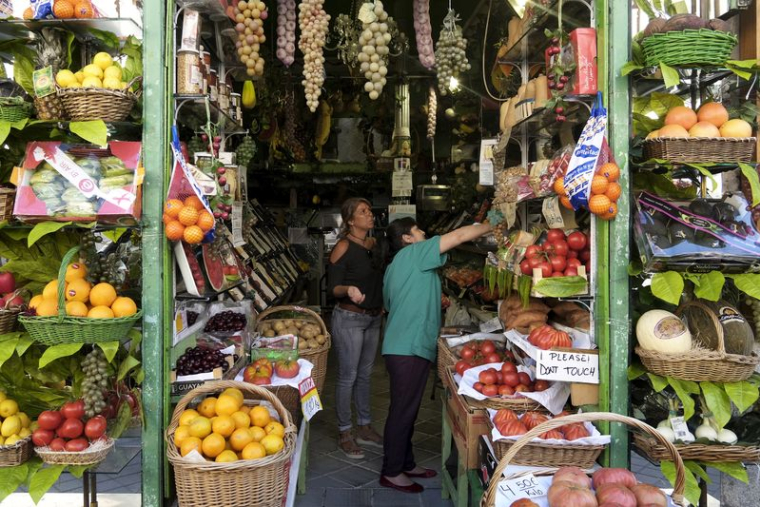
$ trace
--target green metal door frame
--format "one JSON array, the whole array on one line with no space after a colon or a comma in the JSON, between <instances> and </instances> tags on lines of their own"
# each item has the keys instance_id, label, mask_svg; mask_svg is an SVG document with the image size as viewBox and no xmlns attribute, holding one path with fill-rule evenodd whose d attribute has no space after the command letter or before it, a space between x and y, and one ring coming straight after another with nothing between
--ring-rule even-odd
<instances>
[{"instance_id":1,"label":"green metal door frame","mask_svg":"<svg viewBox=\"0 0 760 507\"><path fill-rule=\"evenodd\" d=\"M167 79L165 51L152 49L164 47L165 36L166 2L159 0L145 0L143 4L143 122L143 157L146 175L143 187L142 272L143 294L143 325L142 360L145 377L142 386L142 398L145 420L142 436L142 506L147 507L160 507L163 503L163 487L165 454L163 437L164 419L164 402L166 391L166 378L164 365L165 351L165 323L168 318L164 307L164 276L170 275L157 260L165 258L168 248L163 232L162 211L166 181L168 128L167 113L169 102L167 98Z\"/></svg>"}]
</instances>

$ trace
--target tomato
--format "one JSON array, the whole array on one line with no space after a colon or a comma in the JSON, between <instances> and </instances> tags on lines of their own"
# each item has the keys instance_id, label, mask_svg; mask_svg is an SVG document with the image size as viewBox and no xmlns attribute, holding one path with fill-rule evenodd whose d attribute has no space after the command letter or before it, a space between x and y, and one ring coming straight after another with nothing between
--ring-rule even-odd
<instances>
[{"instance_id":1,"label":"tomato","mask_svg":"<svg viewBox=\"0 0 760 507\"><path fill-rule=\"evenodd\" d=\"M568 246L566 241L562 240L556 240L554 241L548 241L543 245L544 251L550 255L556 255L566 257L568 250Z\"/></svg>"},{"instance_id":2,"label":"tomato","mask_svg":"<svg viewBox=\"0 0 760 507\"><path fill-rule=\"evenodd\" d=\"M591 480L581 468L577 467L561 467L554 476L554 481L565 481L577 484L578 486L590 489L592 485Z\"/></svg>"},{"instance_id":3,"label":"tomato","mask_svg":"<svg viewBox=\"0 0 760 507\"><path fill-rule=\"evenodd\" d=\"M532 268L531 268L529 260L525 259L520 264L520 269L523 275L528 275L528 276L532 275Z\"/></svg>"},{"instance_id":4,"label":"tomato","mask_svg":"<svg viewBox=\"0 0 760 507\"><path fill-rule=\"evenodd\" d=\"M501 371L497 371L496 373L497 381L496 379L496 384L499 385L503 384L503 374Z\"/></svg>"},{"instance_id":5,"label":"tomato","mask_svg":"<svg viewBox=\"0 0 760 507\"><path fill-rule=\"evenodd\" d=\"M532 380L528 374L524 372L519 372L518 375L521 384L528 385L532 384Z\"/></svg>"},{"instance_id":6,"label":"tomato","mask_svg":"<svg viewBox=\"0 0 760 507\"><path fill-rule=\"evenodd\" d=\"M522 392L531 392L531 388L528 386L523 384L519 384L519 385L515 387L515 393Z\"/></svg>"},{"instance_id":7,"label":"tomato","mask_svg":"<svg viewBox=\"0 0 760 507\"><path fill-rule=\"evenodd\" d=\"M543 258L541 257L532 257L528 259L528 263L531 269L531 273L529 274L532 274L532 269L539 268L542 262L543 262Z\"/></svg>"},{"instance_id":8,"label":"tomato","mask_svg":"<svg viewBox=\"0 0 760 507\"><path fill-rule=\"evenodd\" d=\"M32 440L35 446L40 447L44 447L49 445L53 440L55 435L53 430L39 428L32 433Z\"/></svg>"},{"instance_id":9,"label":"tomato","mask_svg":"<svg viewBox=\"0 0 760 507\"><path fill-rule=\"evenodd\" d=\"M596 492L597 499L600 504L612 503L626 507L637 507L637 499L633 492L623 485L615 484L604 484L597 489Z\"/></svg>"},{"instance_id":10,"label":"tomato","mask_svg":"<svg viewBox=\"0 0 760 507\"><path fill-rule=\"evenodd\" d=\"M643 505L650 505L662 507L667 507L668 503L666 496L660 489L652 485L644 483L639 483L632 487L631 490L636 497L638 504Z\"/></svg>"},{"instance_id":11,"label":"tomato","mask_svg":"<svg viewBox=\"0 0 760 507\"><path fill-rule=\"evenodd\" d=\"M495 384L497 378L495 372L491 372L487 370L480 372L478 380L484 384L488 385L489 384Z\"/></svg>"},{"instance_id":12,"label":"tomato","mask_svg":"<svg viewBox=\"0 0 760 507\"><path fill-rule=\"evenodd\" d=\"M514 393L514 389L511 387L507 385L500 385L498 388L498 394L501 396L512 396Z\"/></svg>"},{"instance_id":13,"label":"tomato","mask_svg":"<svg viewBox=\"0 0 760 507\"><path fill-rule=\"evenodd\" d=\"M485 396L490 397L497 396L498 394L498 388L499 387L494 384L491 384L483 386L482 393Z\"/></svg>"},{"instance_id":14,"label":"tomato","mask_svg":"<svg viewBox=\"0 0 760 507\"><path fill-rule=\"evenodd\" d=\"M68 452L81 452L85 450L89 447L89 442L84 438L76 438L69 441L65 443L65 450Z\"/></svg>"},{"instance_id":15,"label":"tomato","mask_svg":"<svg viewBox=\"0 0 760 507\"><path fill-rule=\"evenodd\" d=\"M484 385L480 382L475 382L473 385L473 387L476 391L481 392L482 392Z\"/></svg>"},{"instance_id":16,"label":"tomato","mask_svg":"<svg viewBox=\"0 0 760 507\"><path fill-rule=\"evenodd\" d=\"M522 422L518 420L509 420L502 423L497 429L501 434L505 436L509 436L524 435L528 430Z\"/></svg>"},{"instance_id":17,"label":"tomato","mask_svg":"<svg viewBox=\"0 0 760 507\"><path fill-rule=\"evenodd\" d=\"M536 412L527 412L521 417L521 422L525 425L528 430L530 430L542 423L548 421L548 417L546 415Z\"/></svg>"},{"instance_id":18,"label":"tomato","mask_svg":"<svg viewBox=\"0 0 760 507\"><path fill-rule=\"evenodd\" d=\"M579 254L579 259L583 262L585 263L590 261L590 250L582 250Z\"/></svg>"},{"instance_id":19,"label":"tomato","mask_svg":"<svg viewBox=\"0 0 760 507\"><path fill-rule=\"evenodd\" d=\"M493 423L497 426L502 423L511 420L518 420L517 414L513 411L509 409L499 409L495 415L493 419ZM505 385L501 387L506 387Z\"/></svg>"},{"instance_id":20,"label":"tomato","mask_svg":"<svg viewBox=\"0 0 760 507\"><path fill-rule=\"evenodd\" d=\"M455 371L461 376L466 371L472 367L468 362L464 360L461 360L456 363L455 367Z\"/></svg>"},{"instance_id":21,"label":"tomato","mask_svg":"<svg viewBox=\"0 0 760 507\"><path fill-rule=\"evenodd\" d=\"M466 345L461 349L460 353L460 357L465 360L471 360L475 355L475 351L470 347Z\"/></svg>"},{"instance_id":22,"label":"tomato","mask_svg":"<svg viewBox=\"0 0 760 507\"><path fill-rule=\"evenodd\" d=\"M485 359L487 363L500 363L501 361L501 356L497 353L493 353L489 354Z\"/></svg>"},{"instance_id":23,"label":"tomato","mask_svg":"<svg viewBox=\"0 0 760 507\"><path fill-rule=\"evenodd\" d=\"M572 346L572 341L567 333L555 329L548 325L543 325L531 331L528 337L528 341L535 346L543 350L548 350L552 348L567 348Z\"/></svg>"},{"instance_id":24,"label":"tomato","mask_svg":"<svg viewBox=\"0 0 760 507\"><path fill-rule=\"evenodd\" d=\"M544 278L548 278L552 275L553 271L551 264L547 261L542 261L538 267L541 269L542 275Z\"/></svg>"},{"instance_id":25,"label":"tomato","mask_svg":"<svg viewBox=\"0 0 760 507\"><path fill-rule=\"evenodd\" d=\"M547 240L550 241L561 240L565 240L565 234L563 230L561 229L556 228L554 229L550 229L547 233Z\"/></svg>"},{"instance_id":26,"label":"tomato","mask_svg":"<svg viewBox=\"0 0 760 507\"><path fill-rule=\"evenodd\" d=\"M544 380L537 380L534 384L534 391L539 392L544 391L549 388L549 384L548 381Z\"/></svg>"},{"instance_id":27,"label":"tomato","mask_svg":"<svg viewBox=\"0 0 760 507\"><path fill-rule=\"evenodd\" d=\"M569 267L565 269L563 276L577 276L578 274L577 269L573 267Z\"/></svg>"},{"instance_id":28,"label":"tomato","mask_svg":"<svg viewBox=\"0 0 760 507\"><path fill-rule=\"evenodd\" d=\"M491 340L484 340L481 344L480 346L480 350L484 356L487 356L495 352L496 348L494 344Z\"/></svg>"},{"instance_id":29,"label":"tomato","mask_svg":"<svg viewBox=\"0 0 760 507\"><path fill-rule=\"evenodd\" d=\"M43 411L38 417L37 421L39 428L46 430L55 430L59 427L63 420L63 417L60 412L56 411Z\"/></svg>"},{"instance_id":30,"label":"tomato","mask_svg":"<svg viewBox=\"0 0 760 507\"><path fill-rule=\"evenodd\" d=\"M519 376L517 372L514 371L510 372L503 373L503 384L514 388L515 387L520 384Z\"/></svg>"},{"instance_id":31,"label":"tomato","mask_svg":"<svg viewBox=\"0 0 760 507\"><path fill-rule=\"evenodd\" d=\"M583 250L586 246L588 242L587 236L582 232L576 231L567 236L567 240L568 246L571 250L579 251Z\"/></svg>"},{"instance_id":32,"label":"tomato","mask_svg":"<svg viewBox=\"0 0 760 507\"><path fill-rule=\"evenodd\" d=\"M84 423L80 419L72 418L67 418L63 423L57 431L57 436L68 439L74 439L79 437L82 435L84 428Z\"/></svg>"},{"instance_id":33,"label":"tomato","mask_svg":"<svg viewBox=\"0 0 760 507\"><path fill-rule=\"evenodd\" d=\"M582 265L583 265L581 261L576 258L572 258L574 259L568 259L567 263L567 267L571 267L576 268L576 269Z\"/></svg>"},{"instance_id":34,"label":"tomato","mask_svg":"<svg viewBox=\"0 0 760 507\"><path fill-rule=\"evenodd\" d=\"M106 419L102 416L95 416L87 421L85 425L84 432L88 439L94 440L100 437L105 434L107 423Z\"/></svg>"},{"instance_id":35,"label":"tomato","mask_svg":"<svg viewBox=\"0 0 760 507\"><path fill-rule=\"evenodd\" d=\"M63 405L60 411L64 419L81 419L84 415L84 401L80 399L73 402L69 402Z\"/></svg>"},{"instance_id":36,"label":"tomato","mask_svg":"<svg viewBox=\"0 0 760 507\"><path fill-rule=\"evenodd\" d=\"M52 451L59 452L64 451L66 442L63 438L58 437L54 439L50 442L49 446Z\"/></svg>"},{"instance_id":37,"label":"tomato","mask_svg":"<svg viewBox=\"0 0 760 507\"><path fill-rule=\"evenodd\" d=\"M524 257L528 259L536 257L540 257L541 252L541 248L537 245L529 245L526 249Z\"/></svg>"},{"instance_id":38,"label":"tomato","mask_svg":"<svg viewBox=\"0 0 760 507\"><path fill-rule=\"evenodd\" d=\"M550 256L550 262L554 271L557 272L562 272L565 268L567 264L567 261L565 257L556 255L558 256Z\"/></svg>"},{"instance_id":39,"label":"tomato","mask_svg":"<svg viewBox=\"0 0 760 507\"><path fill-rule=\"evenodd\" d=\"M502 364L501 371L503 374L513 372L517 372L517 369L514 363L507 361L506 361Z\"/></svg>"},{"instance_id":40,"label":"tomato","mask_svg":"<svg viewBox=\"0 0 760 507\"><path fill-rule=\"evenodd\" d=\"M567 254L567 258L569 262L570 259L577 259L579 254L578 253L577 251L573 250L569 250Z\"/></svg>"},{"instance_id":41,"label":"tomato","mask_svg":"<svg viewBox=\"0 0 760 507\"><path fill-rule=\"evenodd\" d=\"M577 484L565 481L554 481L548 491L547 496L549 505L558 506L562 505L578 507L596 507L598 504L593 491L579 486Z\"/></svg>"},{"instance_id":42,"label":"tomato","mask_svg":"<svg viewBox=\"0 0 760 507\"><path fill-rule=\"evenodd\" d=\"M567 440L575 440L581 438L589 437L589 433L585 426L580 423L565 425L561 428ZM595 476L594 481L594 486L597 486Z\"/></svg>"},{"instance_id":43,"label":"tomato","mask_svg":"<svg viewBox=\"0 0 760 507\"><path fill-rule=\"evenodd\" d=\"M299 374L300 370L300 366L297 361L293 360L283 360L275 363L275 371L276 375L282 378L295 378Z\"/></svg>"},{"instance_id":44,"label":"tomato","mask_svg":"<svg viewBox=\"0 0 760 507\"><path fill-rule=\"evenodd\" d=\"M562 277L567 276L562 272L560 271L556 271L552 273L551 277Z\"/></svg>"},{"instance_id":45,"label":"tomato","mask_svg":"<svg viewBox=\"0 0 760 507\"><path fill-rule=\"evenodd\" d=\"M605 484L619 484L630 488L635 486L638 482L635 475L627 469L619 468L604 468L596 470L592 476L594 488L598 488ZM569 426L575 427L579 426L585 430L583 426L579 424L575 425L569 425L563 428L563 433L567 434L569 432L564 430Z\"/></svg>"}]
</instances>

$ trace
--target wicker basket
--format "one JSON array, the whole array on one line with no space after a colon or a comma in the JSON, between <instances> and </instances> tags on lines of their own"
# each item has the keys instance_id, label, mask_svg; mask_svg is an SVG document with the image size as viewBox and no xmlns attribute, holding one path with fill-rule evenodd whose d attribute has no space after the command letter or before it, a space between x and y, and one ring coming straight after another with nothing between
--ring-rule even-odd
<instances>
[{"instance_id":1,"label":"wicker basket","mask_svg":"<svg viewBox=\"0 0 760 507\"><path fill-rule=\"evenodd\" d=\"M437 368L439 377L443 382L448 372L457 362L457 358L448 346L445 338L439 337L437 347L438 352L437 355Z\"/></svg>"},{"instance_id":2,"label":"wicker basket","mask_svg":"<svg viewBox=\"0 0 760 507\"><path fill-rule=\"evenodd\" d=\"M513 464L518 465L544 467L576 466L585 469L593 467L596 460L605 448L605 445L551 444L536 441L528 443L512 460ZM492 442L496 458L501 460L514 445L517 441L503 440L497 440ZM489 417L488 422L489 427L493 429L493 421Z\"/></svg>"},{"instance_id":3,"label":"wicker basket","mask_svg":"<svg viewBox=\"0 0 760 507\"><path fill-rule=\"evenodd\" d=\"M8 446L0 446L0 468L16 466L25 463L32 455L31 437L28 437L20 441L19 441L12 445Z\"/></svg>"},{"instance_id":4,"label":"wicker basket","mask_svg":"<svg viewBox=\"0 0 760 507\"><path fill-rule=\"evenodd\" d=\"M693 460L705 462L729 462L760 463L760 447L756 446L726 445L709 445L698 443L689 444L674 444L683 460ZM652 438L638 434L633 434L633 444L650 459L654 461L660 461L669 459L668 450L660 443Z\"/></svg>"},{"instance_id":5,"label":"wicker basket","mask_svg":"<svg viewBox=\"0 0 760 507\"><path fill-rule=\"evenodd\" d=\"M115 444L115 439L108 439L105 446L99 446L94 450L87 450L79 452L53 451L48 448L35 448L35 452L42 460L45 463L53 465L93 465L102 462L113 448Z\"/></svg>"},{"instance_id":6,"label":"wicker basket","mask_svg":"<svg viewBox=\"0 0 760 507\"><path fill-rule=\"evenodd\" d=\"M58 301L59 315L47 317L34 317L19 315L18 320L26 329L34 340L46 345L54 345L68 343L94 343L114 341L124 338L137 321L141 318L142 312L138 311L135 315L127 317L108 319L99 319L83 317L71 317L66 315L64 294L66 269L69 263L79 251L79 246L75 246L67 252L62 261L59 269L58 284Z\"/></svg>"},{"instance_id":7,"label":"wicker basket","mask_svg":"<svg viewBox=\"0 0 760 507\"><path fill-rule=\"evenodd\" d=\"M723 66L738 42L738 38L730 33L705 29L693 30L673 31L655 34L643 39L642 44L646 66L656 66L662 63L672 66Z\"/></svg>"},{"instance_id":8,"label":"wicker basket","mask_svg":"<svg viewBox=\"0 0 760 507\"><path fill-rule=\"evenodd\" d=\"M697 381L738 382L748 379L754 372L756 367L760 362L760 357L754 352L749 356L730 354L725 352L723 329L717 317L708 307L697 301L691 301L680 306L676 312L680 316L686 308L692 307L700 309L710 316L717 336L718 344L717 350L694 350L684 353L667 353L644 349L638 346L634 349L647 370L656 375L684 380ZM696 335L698 330L691 328L692 335Z\"/></svg>"},{"instance_id":9,"label":"wicker basket","mask_svg":"<svg viewBox=\"0 0 760 507\"><path fill-rule=\"evenodd\" d=\"M616 422L625 424L641 431L654 438L667 449L669 460L674 462L676 471L675 483L672 498L674 503L681 506L685 505L683 494L685 486L685 471L683 461L675 447L669 442L655 429L645 423L633 418L612 413L600 413L590 412L588 413L572 415L550 420L538 425L520 438L500 460L492 475L488 486L481 499L481 507L494 507L496 500L497 488L503 473L525 446L530 445L532 440L543 433L567 424L574 423L602 421ZM558 468L552 467L544 475L553 474Z\"/></svg>"},{"instance_id":10,"label":"wicker basket","mask_svg":"<svg viewBox=\"0 0 760 507\"><path fill-rule=\"evenodd\" d=\"M0 307L0 334L9 333L15 331L17 327L18 317L22 311L19 308L13 309L6 307L4 308ZM12 299L22 294L28 294L28 291L22 290L16 290L10 299Z\"/></svg>"},{"instance_id":11,"label":"wicker basket","mask_svg":"<svg viewBox=\"0 0 760 507\"><path fill-rule=\"evenodd\" d=\"M15 198L16 193L15 189L9 188L0 187L0 221L9 221L12 217Z\"/></svg>"},{"instance_id":12,"label":"wicker basket","mask_svg":"<svg viewBox=\"0 0 760 507\"><path fill-rule=\"evenodd\" d=\"M9 122L13 123L31 117L33 109L33 104L24 100L22 97L0 97L0 121Z\"/></svg>"},{"instance_id":13,"label":"wicker basket","mask_svg":"<svg viewBox=\"0 0 760 507\"><path fill-rule=\"evenodd\" d=\"M299 390L293 387L292 386L281 386L262 386L274 394L290 414L294 425L299 426L302 416L302 411Z\"/></svg>"},{"instance_id":14,"label":"wicker basket","mask_svg":"<svg viewBox=\"0 0 760 507\"><path fill-rule=\"evenodd\" d=\"M129 91L133 84L140 81L142 77L137 77L129 82L126 90L114 90L99 88L58 88L57 92L62 102L68 118L73 121L92 120L102 120L106 122L117 122L126 119L141 94L141 89L136 92Z\"/></svg>"},{"instance_id":15,"label":"wicker basket","mask_svg":"<svg viewBox=\"0 0 760 507\"><path fill-rule=\"evenodd\" d=\"M656 138L644 141L645 159L657 159L685 163L721 163L752 162L757 140L756 136L747 138Z\"/></svg>"},{"instance_id":16,"label":"wicker basket","mask_svg":"<svg viewBox=\"0 0 760 507\"><path fill-rule=\"evenodd\" d=\"M254 506L267 507L281 507L287 494L290 461L295 448L297 429L292 423L290 414L278 399L265 389L251 384L232 381L219 381L207 383L187 393L175 407L171 421L165 434L168 458L173 467L179 507L206 507L216 505L231 507ZM285 445L282 452L256 460L241 460L229 463L205 462L201 463L189 462L182 458L174 444L173 435L179 424L179 416L195 397L219 392L228 388L237 388L243 392L247 404L253 405L262 400L270 402L280 416L280 421L285 427Z\"/></svg>"},{"instance_id":17,"label":"wicker basket","mask_svg":"<svg viewBox=\"0 0 760 507\"><path fill-rule=\"evenodd\" d=\"M547 412L546 408L537 402L529 398L523 397L507 398L493 397L482 400L476 400L463 394L463 397L469 406L480 409L492 409L496 410L503 409L509 409L518 412L530 411ZM454 393L457 393L458 387L454 379L452 370L449 368L446 372L447 377L444 383L449 385Z\"/></svg>"},{"instance_id":18,"label":"wicker basket","mask_svg":"<svg viewBox=\"0 0 760 507\"><path fill-rule=\"evenodd\" d=\"M298 355L302 358L311 362L314 366L312 372L312 376L320 395L323 394L323 388L327 371L327 366L329 351L331 344L331 337L322 318L316 312L304 307L287 305L272 307L267 309L258 316L257 325L258 330L268 317L278 313L287 312L306 315L309 318L291 318L288 320L298 320L305 322L316 323L320 328L322 333L326 339L325 344L318 348L300 350ZM296 411L285 404L287 409L296 412Z\"/></svg>"}]
</instances>

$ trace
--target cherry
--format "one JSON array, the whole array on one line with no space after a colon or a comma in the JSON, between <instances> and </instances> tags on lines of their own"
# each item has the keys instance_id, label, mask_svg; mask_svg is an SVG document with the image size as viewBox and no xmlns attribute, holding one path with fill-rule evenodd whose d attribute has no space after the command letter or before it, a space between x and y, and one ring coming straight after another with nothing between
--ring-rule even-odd
<instances>
[{"instance_id":1,"label":"cherry","mask_svg":"<svg viewBox=\"0 0 760 507\"><path fill-rule=\"evenodd\" d=\"M219 167L217 170L217 174L222 175L226 173L226 168L222 167Z\"/></svg>"},{"instance_id":2,"label":"cherry","mask_svg":"<svg viewBox=\"0 0 760 507\"><path fill-rule=\"evenodd\" d=\"M218 179L218 182L220 186L225 186L227 182L226 177L223 176Z\"/></svg>"},{"instance_id":3,"label":"cherry","mask_svg":"<svg viewBox=\"0 0 760 507\"><path fill-rule=\"evenodd\" d=\"M561 123L562 122L566 121L567 117L563 115L559 115L556 117L556 121Z\"/></svg>"},{"instance_id":4,"label":"cherry","mask_svg":"<svg viewBox=\"0 0 760 507\"><path fill-rule=\"evenodd\" d=\"M565 84L561 82L559 83L557 83L556 88L559 90L563 90L565 88Z\"/></svg>"},{"instance_id":5,"label":"cherry","mask_svg":"<svg viewBox=\"0 0 760 507\"><path fill-rule=\"evenodd\" d=\"M559 115L563 114L564 110L564 108L560 106L558 107L556 107L554 111L555 111L555 113Z\"/></svg>"},{"instance_id":6,"label":"cherry","mask_svg":"<svg viewBox=\"0 0 760 507\"><path fill-rule=\"evenodd\" d=\"M547 77L547 78L549 81L553 81L555 79L555 75L553 74L549 74Z\"/></svg>"},{"instance_id":7,"label":"cherry","mask_svg":"<svg viewBox=\"0 0 760 507\"><path fill-rule=\"evenodd\" d=\"M569 77L565 75L564 75L560 77L560 82L563 83L567 83L569 81Z\"/></svg>"},{"instance_id":8,"label":"cherry","mask_svg":"<svg viewBox=\"0 0 760 507\"><path fill-rule=\"evenodd\" d=\"M549 81L548 84L548 88L551 89L555 89L557 87L557 83L556 83L553 81Z\"/></svg>"}]
</instances>

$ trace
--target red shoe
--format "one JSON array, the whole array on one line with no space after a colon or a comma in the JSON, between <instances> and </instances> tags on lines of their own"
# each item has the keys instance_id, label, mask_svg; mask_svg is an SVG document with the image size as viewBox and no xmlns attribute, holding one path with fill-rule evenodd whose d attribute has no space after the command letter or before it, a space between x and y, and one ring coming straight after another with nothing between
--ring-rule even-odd
<instances>
[{"instance_id":1,"label":"red shoe","mask_svg":"<svg viewBox=\"0 0 760 507\"><path fill-rule=\"evenodd\" d=\"M421 485L413 482L412 484L407 486L403 486L395 484L389 480L384 476L381 475L379 482L381 486L391 488L406 493L420 493L424 491L424 487Z\"/></svg>"},{"instance_id":2,"label":"red shoe","mask_svg":"<svg viewBox=\"0 0 760 507\"><path fill-rule=\"evenodd\" d=\"M437 472L433 469L423 468L424 472L419 473L405 472L404 472L408 477L419 478L432 478L437 476Z\"/></svg>"}]
</instances>

